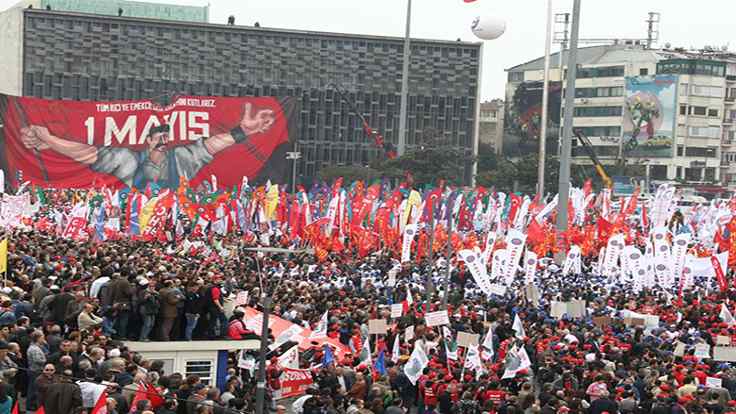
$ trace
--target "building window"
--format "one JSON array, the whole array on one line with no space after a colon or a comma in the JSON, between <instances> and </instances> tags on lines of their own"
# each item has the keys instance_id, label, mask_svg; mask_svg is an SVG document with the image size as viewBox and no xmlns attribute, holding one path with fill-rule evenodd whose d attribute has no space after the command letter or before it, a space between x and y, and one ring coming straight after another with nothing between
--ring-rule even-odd
<instances>
[{"instance_id":1,"label":"building window","mask_svg":"<svg viewBox=\"0 0 736 414\"><path fill-rule=\"evenodd\" d=\"M678 179L682 177L682 167L678 166L677 168L676 166L676 177L674 178Z\"/></svg>"},{"instance_id":2,"label":"building window","mask_svg":"<svg viewBox=\"0 0 736 414\"><path fill-rule=\"evenodd\" d=\"M680 83L679 95L682 96L686 96L688 95L689 85L688 83L682 83L681 85Z\"/></svg>"},{"instance_id":3,"label":"building window","mask_svg":"<svg viewBox=\"0 0 736 414\"><path fill-rule=\"evenodd\" d=\"M701 179L702 173L702 169L700 168L685 168L685 180L690 181L700 181Z\"/></svg>"},{"instance_id":4,"label":"building window","mask_svg":"<svg viewBox=\"0 0 736 414\"><path fill-rule=\"evenodd\" d=\"M653 165L649 167L649 172L650 178L658 180L666 180L667 178L667 166L663 165Z\"/></svg>"},{"instance_id":5,"label":"building window","mask_svg":"<svg viewBox=\"0 0 736 414\"><path fill-rule=\"evenodd\" d=\"M585 98L608 97L623 97L624 87L601 87L599 88L576 88L575 92L576 98Z\"/></svg>"},{"instance_id":6,"label":"building window","mask_svg":"<svg viewBox=\"0 0 736 414\"><path fill-rule=\"evenodd\" d=\"M714 86L691 85L690 94L694 96L711 97L719 98L723 98L723 88Z\"/></svg>"},{"instance_id":7,"label":"building window","mask_svg":"<svg viewBox=\"0 0 736 414\"><path fill-rule=\"evenodd\" d=\"M648 68L640 68L639 70L639 74L640 76L644 76L648 75Z\"/></svg>"},{"instance_id":8,"label":"building window","mask_svg":"<svg viewBox=\"0 0 736 414\"><path fill-rule=\"evenodd\" d=\"M677 156L683 156L684 146L682 145L678 145L677 148Z\"/></svg>"},{"instance_id":9,"label":"building window","mask_svg":"<svg viewBox=\"0 0 736 414\"><path fill-rule=\"evenodd\" d=\"M577 78L588 78L611 77L617 77L624 76L624 66L611 66L607 67L583 68L579 68L577 72Z\"/></svg>"},{"instance_id":10,"label":"building window","mask_svg":"<svg viewBox=\"0 0 736 414\"><path fill-rule=\"evenodd\" d=\"M690 114L692 115L701 116L705 116L707 111L707 107L701 106L690 106Z\"/></svg>"},{"instance_id":11,"label":"building window","mask_svg":"<svg viewBox=\"0 0 736 414\"><path fill-rule=\"evenodd\" d=\"M718 109L708 109L708 115L709 117L713 117L717 118L719 117L719 113Z\"/></svg>"},{"instance_id":12,"label":"building window","mask_svg":"<svg viewBox=\"0 0 736 414\"><path fill-rule=\"evenodd\" d=\"M693 126L688 128L688 135L692 137L717 138L720 138L720 127L695 127Z\"/></svg>"},{"instance_id":13,"label":"building window","mask_svg":"<svg viewBox=\"0 0 736 414\"><path fill-rule=\"evenodd\" d=\"M213 365L212 361L208 360L191 360L187 361L186 360L185 373L186 378L191 375L197 375L204 384L210 384L213 379Z\"/></svg>"},{"instance_id":14,"label":"building window","mask_svg":"<svg viewBox=\"0 0 736 414\"><path fill-rule=\"evenodd\" d=\"M622 106L597 106L595 107L574 107L574 117L617 117L622 115Z\"/></svg>"},{"instance_id":15,"label":"building window","mask_svg":"<svg viewBox=\"0 0 736 414\"><path fill-rule=\"evenodd\" d=\"M687 105L680 105L680 115L687 115Z\"/></svg>"},{"instance_id":16,"label":"building window","mask_svg":"<svg viewBox=\"0 0 736 414\"><path fill-rule=\"evenodd\" d=\"M581 131L585 135L591 137L599 137L608 136L621 137L621 126L597 126L595 127L585 127L575 128Z\"/></svg>"},{"instance_id":17,"label":"building window","mask_svg":"<svg viewBox=\"0 0 736 414\"><path fill-rule=\"evenodd\" d=\"M708 148L700 147L687 147L685 150L685 155L691 157L703 157L712 158L716 157L716 148L712 147L706 147Z\"/></svg>"},{"instance_id":18,"label":"building window","mask_svg":"<svg viewBox=\"0 0 736 414\"><path fill-rule=\"evenodd\" d=\"M523 71L521 72L509 72L508 79L509 82L522 82L524 79L524 73Z\"/></svg>"}]
</instances>

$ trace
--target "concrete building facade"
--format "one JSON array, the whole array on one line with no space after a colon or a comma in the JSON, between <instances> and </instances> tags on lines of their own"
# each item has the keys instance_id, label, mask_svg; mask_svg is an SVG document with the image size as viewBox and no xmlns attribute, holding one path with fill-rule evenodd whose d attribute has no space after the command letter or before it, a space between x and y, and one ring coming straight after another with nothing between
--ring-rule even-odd
<instances>
[{"instance_id":1,"label":"concrete building facade","mask_svg":"<svg viewBox=\"0 0 736 414\"><path fill-rule=\"evenodd\" d=\"M383 154L364 133L358 117L335 90L343 89L374 129L382 133L387 142L397 145L403 48L403 38L300 31L106 15L26 7L22 4L0 14L0 30L5 44L0 51L0 93L55 99L106 100L154 98L176 94L212 96L296 96L300 102L298 150L302 153L297 173L303 183L317 176L321 168L334 165L365 165ZM416 39L412 41L410 66L407 149L420 144L425 133L440 134L466 154L465 177L469 182L476 124L481 56L481 43Z\"/></svg>"},{"instance_id":2,"label":"concrete building facade","mask_svg":"<svg viewBox=\"0 0 736 414\"><path fill-rule=\"evenodd\" d=\"M479 122L479 142L482 144L487 144L491 146L496 154L500 154L503 150L504 109L504 101L500 99L495 99L491 101L481 103Z\"/></svg>"},{"instance_id":3,"label":"concrete building facade","mask_svg":"<svg viewBox=\"0 0 736 414\"><path fill-rule=\"evenodd\" d=\"M736 107L736 56L723 51L688 51L681 49L649 49L637 44L616 44L580 48L573 125L589 137L596 153L603 163L612 165L621 162L622 156L627 166L639 166L641 171L653 180L674 181L695 184L716 184L736 188L736 157ZM672 157L626 157L623 148L627 77L670 74L677 76L676 121ZM521 82L543 80L543 58L539 58L508 69L507 93L516 89ZM552 56L551 81L564 82L566 51L562 56L562 71L559 52ZM582 147L573 146L574 163L590 164Z\"/></svg>"}]
</instances>

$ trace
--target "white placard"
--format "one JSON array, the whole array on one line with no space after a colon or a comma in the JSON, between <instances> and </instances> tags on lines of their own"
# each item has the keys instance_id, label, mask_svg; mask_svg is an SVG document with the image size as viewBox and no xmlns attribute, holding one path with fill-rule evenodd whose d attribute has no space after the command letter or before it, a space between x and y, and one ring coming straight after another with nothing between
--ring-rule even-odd
<instances>
[{"instance_id":1,"label":"white placard","mask_svg":"<svg viewBox=\"0 0 736 414\"><path fill-rule=\"evenodd\" d=\"M449 319L448 314L446 309L441 311L431 312L426 314L425 318L428 327L432 327L436 326L447 325L449 324Z\"/></svg>"},{"instance_id":2,"label":"white placard","mask_svg":"<svg viewBox=\"0 0 736 414\"><path fill-rule=\"evenodd\" d=\"M400 304L395 304L391 305L391 318L392 318L396 319L401 317L403 313L403 304L399 303Z\"/></svg>"},{"instance_id":3,"label":"white placard","mask_svg":"<svg viewBox=\"0 0 736 414\"><path fill-rule=\"evenodd\" d=\"M695 351L694 356L701 359L706 359L710 358L710 346L709 344L701 343L702 344L697 344L695 347Z\"/></svg>"},{"instance_id":4,"label":"white placard","mask_svg":"<svg viewBox=\"0 0 736 414\"><path fill-rule=\"evenodd\" d=\"M706 388L722 388L722 379L720 378L710 377L706 377L706 385L705 383Z\"/></svg>"}]
</instances>

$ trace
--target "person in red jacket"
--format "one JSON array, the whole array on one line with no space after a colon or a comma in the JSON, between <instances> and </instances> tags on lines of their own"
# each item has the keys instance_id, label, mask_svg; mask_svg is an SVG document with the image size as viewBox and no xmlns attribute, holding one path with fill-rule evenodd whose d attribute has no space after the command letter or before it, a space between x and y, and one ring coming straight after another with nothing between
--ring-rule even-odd
<instances>
[{"instance_id":1,"label":"person in red jacket","mask_svg":"<svg viewBox=\"0 0 736 414\"><path fill-rule=\"evenodd\" d=\"M233 340L252 339L249 337L255 337L254 331L248 330L243 322L243 318L245 315L243 311L237 308L233 313L228 326L228 337Z\"/></svg>"}]
</instances>

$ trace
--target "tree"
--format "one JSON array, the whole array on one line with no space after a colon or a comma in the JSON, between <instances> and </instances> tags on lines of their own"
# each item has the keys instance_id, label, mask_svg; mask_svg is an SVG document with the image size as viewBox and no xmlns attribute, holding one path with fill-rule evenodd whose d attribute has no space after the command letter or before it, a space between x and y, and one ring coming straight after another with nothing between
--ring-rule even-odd
<instances>
[{"instance_id":1,"label":"tree","mask_svg":"<svg viewBox=\"0 0 736 414\"><path fill-rule=\"evenodd\" d=\"M361 180L366 182L370 182L387 176L384 172L368 167L351 165L349 166L332 166L323 168L319 171L319 175L322 180L329 182L333 181L340 177L344 178L345 182L352 182L357 180Z\"/></svg>"},{"instance_id":2,"label":"tree","mask_svg":"<svg viewBox=\"0 0 736 414\"><path fill-rule=\"evenodd\" d=\"M397 177L403 176L407 172L412 174L415 185L436 184L438 180L445 180L448 184L457 185L465 185L465 174L467 166L472 162L472 157L468 157L464 150L453 145L446 136L435 130L429 130L424 133L421 143L402 156L389 160L378 160L371 166L375 169L380 170L384 176Z\"/></svg>"}]
</instances>

